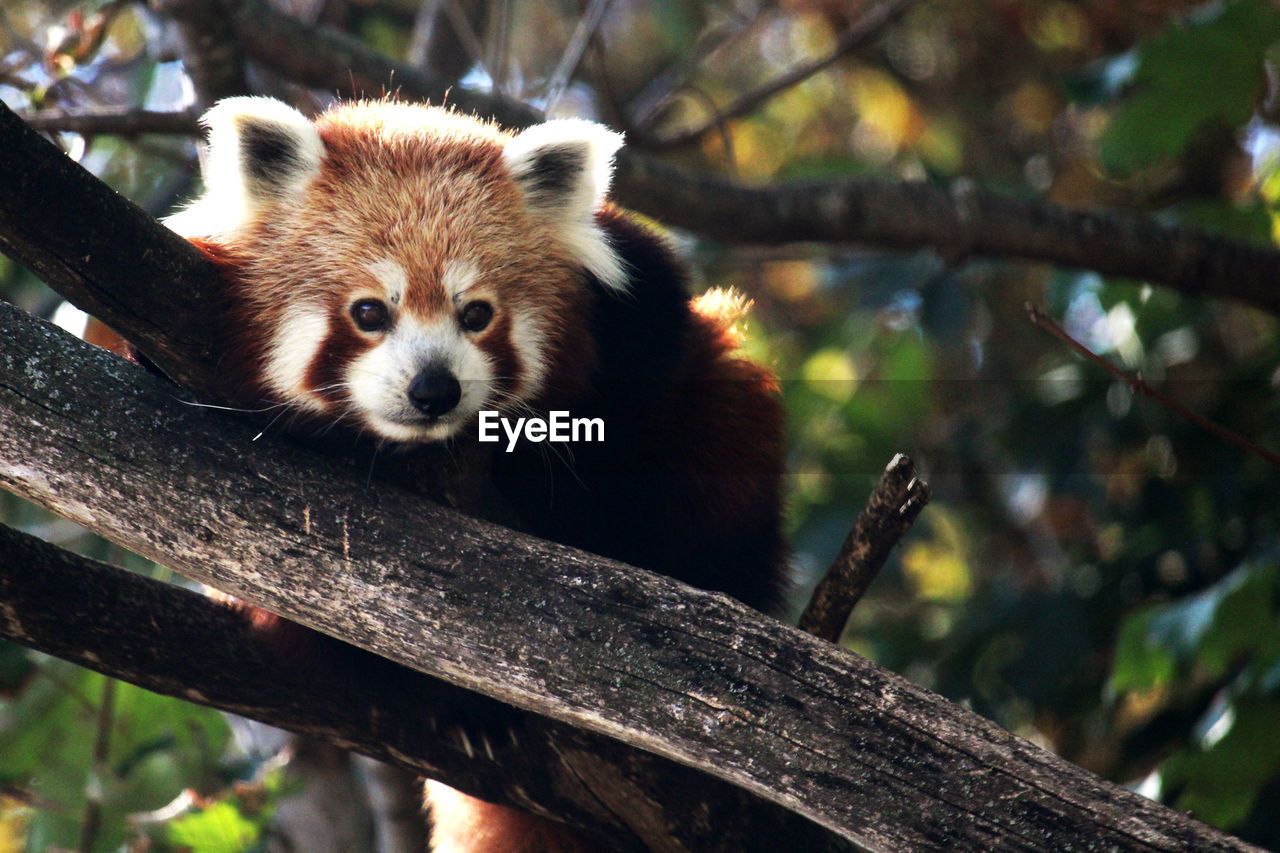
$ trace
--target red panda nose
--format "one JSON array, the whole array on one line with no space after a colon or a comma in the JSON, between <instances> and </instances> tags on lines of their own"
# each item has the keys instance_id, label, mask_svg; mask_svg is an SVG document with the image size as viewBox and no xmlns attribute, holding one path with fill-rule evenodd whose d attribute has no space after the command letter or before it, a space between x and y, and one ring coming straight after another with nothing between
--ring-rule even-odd
<instances>
[{"instance_id":1,"label":"red panda nose","mask_svg":"<svg viewBox=\"0 0 1280 853\"><path fill-rule=\"evenodd\" d=\"M447 369L435 367L424 370L410 384L407 394L413 406L426 415L433 418L442 416L456 407L461 397L460 383Z\"/></svg>"}]
</instances>

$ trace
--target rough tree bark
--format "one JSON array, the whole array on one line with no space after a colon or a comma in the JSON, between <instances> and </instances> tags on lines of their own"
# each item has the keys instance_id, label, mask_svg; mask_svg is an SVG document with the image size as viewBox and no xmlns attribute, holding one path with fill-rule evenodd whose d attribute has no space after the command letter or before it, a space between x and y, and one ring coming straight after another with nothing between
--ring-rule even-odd
<instances>
[{"instance_id":1,"label":"rough tree bark","mask_svg":"<svg viewBox=\"0 0 1280 853\"><path fill-rule=\"evenodd\" d=\"M280 438L254 440L252 426L175 401L162 381L4 305L0 308L0 484L137 552L290 618L470 690L674 760L783 807L869 850L895 850L938 845L999 849L1068 848L1085 840L1117 849L1247 849L1225 835L1108 783L849 653L719 596L450 512L389 488L365 484L359 472L333 468ZM651 825L633 784L571 754L574 776L593 766L585 787L639 832Z\"/></svg>"},{"instance_id":2,"label":"rough tree bark","mask_svg":"<svg viewBox=\"0 0 1280 853\"><path fill-rule=\"evenodd\" d=\"M506 706L319 634L309 642L318 656L304 663L276 644L266 643L243 613L180 587L164 584L69 553L27 535L0 526L0 636L155 691L218 708L366 754L418 774L443 779L478 796L545 813L596 834L610 850L784 849L793 843L806 850L851 850L853 846L798 815L685 767L600 736ZM477 733L478 722L502 730L486 750Z\"/></svg>"}]
</instances>

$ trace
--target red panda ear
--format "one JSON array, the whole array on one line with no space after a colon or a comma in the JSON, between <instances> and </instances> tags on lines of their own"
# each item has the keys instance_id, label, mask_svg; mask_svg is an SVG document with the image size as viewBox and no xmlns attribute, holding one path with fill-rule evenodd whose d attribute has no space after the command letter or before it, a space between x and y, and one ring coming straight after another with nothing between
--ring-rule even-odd
<instances>
[{"instance_id":1,"label":"red panda ear","mask_svg":"<svg viewBox=\"0 0 1280 853\"><path fill-rule=\"evenodd\" d=\"M550 121L527 129L510 140L503 151L503 162L509 174L520 188L530 214L555 226L556 233L575 258L606 285L618 289L625 289L627 277L620 262L604 234L595 223L595 214L602 204L608 191L614 154L623 142L622 136L600 125L584 120L569 119Z\"/></svg>"},{"instance_id":2,"label":"red panda ear","mask_svg":"<svg viewBox=\"0 0 1280 853\"><path fill-rule=\"evenodd\" d=\"M186 236L202 236L234 230L252 221L262 210L285 199L297 197L318 172L326 150L313 125L300 112L278 100L262 97L235 97L222 100L206 113L201 121L209 130L209 142L201 162L206 192L191 207L165 221L170 227Z\"/></svg>"}]
</instances>

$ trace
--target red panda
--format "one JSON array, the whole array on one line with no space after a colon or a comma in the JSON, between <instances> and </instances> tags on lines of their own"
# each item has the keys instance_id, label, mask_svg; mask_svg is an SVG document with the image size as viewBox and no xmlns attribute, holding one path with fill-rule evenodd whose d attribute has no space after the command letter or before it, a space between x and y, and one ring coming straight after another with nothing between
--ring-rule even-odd
<instances>
[{"instance_id":1,"label":"red panda","mask_svg":"<svg viewBox=\"0 0 1280 853\"><path fill-rule=\"evenodd\" d=\"M734 325L744 311L742 300L721 292L690 300L688 275L662 238L605 201L618 135L587 121L558 119L513 134L447 110L382 101L341 105L311 121L285 104L266 98L232 98L208 111L203 196L166 221L218 265L224 285L225 366L246 403L283 407L306 422L342 426L380 442L412 446L428 442L477 443L480 412L543 416L557 410L604 422L604 442L492 447L487 477L526 531L650 569L776 613L786 577L782 530L783 414L773 376L741 355ZM428 792L437 812L433 846L438 851L514 851L587 849L555 826L432 784Z\"/></svg>"}]
</instances>

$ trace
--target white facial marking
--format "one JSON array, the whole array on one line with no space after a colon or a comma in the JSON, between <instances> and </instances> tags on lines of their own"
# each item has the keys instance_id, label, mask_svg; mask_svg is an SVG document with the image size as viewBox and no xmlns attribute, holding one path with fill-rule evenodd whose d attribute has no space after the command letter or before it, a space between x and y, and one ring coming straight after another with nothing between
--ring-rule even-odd
<instances>
[{"instance_id":1,"label":"white facial marking","mask_svg":"<svg viewBox=\"0 0 1280 853\"><path fill-rule=\"evenodd\" d=\"M519 358L521 374L519 384L515 390L520 398L525 399L532 397L539 392L546 377L547 367L544 356L546 342L543 329L535 321L516 312L511 316L511 341Z\"/></svg>"},{"instance_id":2,"label":"white facial marking","mask_svg":"<svg viewBox=\"0 0 1280 853\"><path fill-rule=\"evenodd\" d=\"M455 300L465 291L475 284L479 275L477 267L469 261L447 261L440 280L451 302ZM461 307L456 302L456 307Z\"/></svg>"},{"instance_id":3,"label":"white facial marking","mask_svg":"<svg viewBox=\"0 0 1280 853\"><path fill-rule=\"evenodd\" d=\"M311 306L295 306L285 315L270 344L265 372L268 385L284 400L288 400L304 409L319 410L324 408L323 401L307 387L305 381L308 369L329 331L328 317L318 308Z\"/></svg>"},{"instance_id":4,"label":"white facial marking","mask_svg":"<svg viewBox=\"0 0 1280 853\"><path fill-rule=\"evenodd\" d=\"M407 274L401 265L389 259L382 259L369 264L366 268L383 287L385 300L391 305L399 305L402 301L408 286Z\"/></svg>"}]
</instances>

